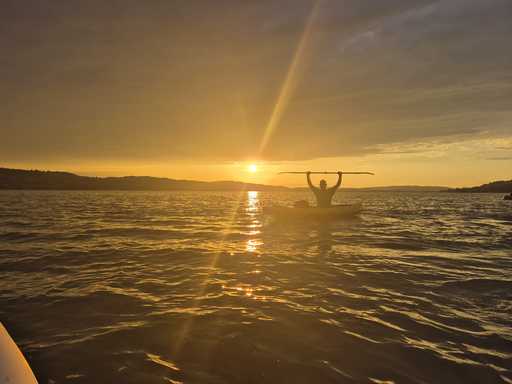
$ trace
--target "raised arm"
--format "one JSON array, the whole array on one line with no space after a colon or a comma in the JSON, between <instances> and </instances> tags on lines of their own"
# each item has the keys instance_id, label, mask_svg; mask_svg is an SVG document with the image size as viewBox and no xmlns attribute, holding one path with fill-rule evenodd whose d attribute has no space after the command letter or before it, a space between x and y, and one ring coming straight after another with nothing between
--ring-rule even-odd
<instances>
[{"instance_id":1,"label":"raised arm","mask_svg":"<svg viewBox=\"0 0 512 384\"><path fill-rule=\"evenodd\" d=\"M307 173L307 181L308 185L312 190L316 190L317 189L312 183L310 179L310 175L311 173L309 170Z\"/></svg>"},{"instance_id":2,"label":"raised arm","mask_svg":"<svg viewBox=\"0 0 512 384\"><path fill-rule=\"evenodd\" d=\"M335 186L334 186L330 189L334 189L336 190L341 185L342 179L342 172L339 171L338 173L339 179L338 177L338 181Z\"/></svg>"}]
</instances>

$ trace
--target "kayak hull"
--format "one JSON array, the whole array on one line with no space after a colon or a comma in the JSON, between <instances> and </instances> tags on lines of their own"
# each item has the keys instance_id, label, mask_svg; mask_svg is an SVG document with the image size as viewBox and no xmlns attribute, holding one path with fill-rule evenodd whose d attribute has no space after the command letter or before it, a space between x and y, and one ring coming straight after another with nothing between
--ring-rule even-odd
<instances>
[{"instance_id":1,"label":"kayak hull","mask_svg":"<svg viewBox=\"0 0 512 384\"><path fill-rule=\"evenodd\" d=\"M30 367L19 349L2 324L0 322L0 380L3 384L4 381L10 384L37 384L37 381Z\"/></svg>"},{"instance_id":2,"label":"kayak hull","mask_svg":"<svg viewBox=\"0 0 512 384\"><path fill-rule=\"evenodd\" d=\"M334 205L329 208L319 208L315 207L303 208L276 206L271 206L263 207L263 213L267 216L279 219L335 219L352 216L358 214L362 209L362 203L356 203L358 204L344 205Z\"/></svg>"}]
</instances>

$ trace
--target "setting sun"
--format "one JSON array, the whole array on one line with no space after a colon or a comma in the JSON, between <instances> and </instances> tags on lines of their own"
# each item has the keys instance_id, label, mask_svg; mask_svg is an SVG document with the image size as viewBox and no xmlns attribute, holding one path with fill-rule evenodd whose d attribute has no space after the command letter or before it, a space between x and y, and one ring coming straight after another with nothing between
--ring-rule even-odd
<instances>
[{"instance_id":1,"label":"setting sun","mask_svg":"<svg viewBox=\"0 0 512 384\"><path fill-rule=\"evenodd\" d=\"M250 165L249 167L249 171L251 172L255 172L257 171L257 167L254 165Z\"/></svg>"}]
</instances>

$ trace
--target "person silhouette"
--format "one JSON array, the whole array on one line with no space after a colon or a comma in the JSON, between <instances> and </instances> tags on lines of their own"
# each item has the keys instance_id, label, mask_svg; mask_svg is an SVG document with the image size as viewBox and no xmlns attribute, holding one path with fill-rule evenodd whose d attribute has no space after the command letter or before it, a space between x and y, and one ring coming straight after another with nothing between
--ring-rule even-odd
<instances>
[{"instance_id":1,"label":"person silhouette","mask_svg":"<svg viewBox=\"0 0 512 384\"><path fill-rule=\"evenodd\" d=\"M327 184L325 180L321 180L319 184L320 188L315 187L312 183L310 177L311 172L309 170L307 173L307 181L310 188L316 196L317 202L317 207L327 208L332 206L331 205L332 198L338 188L341 184L342 178L342 172L338 172L338 177L339 175L338 182L332 187L327 190Z\"/></svg>"}]
</instances>

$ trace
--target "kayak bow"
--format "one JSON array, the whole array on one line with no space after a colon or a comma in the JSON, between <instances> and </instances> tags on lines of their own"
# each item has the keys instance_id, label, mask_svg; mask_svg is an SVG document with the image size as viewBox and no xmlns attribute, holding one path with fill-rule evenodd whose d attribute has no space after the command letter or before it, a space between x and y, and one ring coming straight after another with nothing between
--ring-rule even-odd
<instances>
[{"instance_id":1,"label":"kayak bow","mask_svg":"<svg viewBox=\"0 0 512 384\"><path fill-rule=\"evenodd\" d=\"M0 380L7 382L10 384L37 384L37 381L31 369L23 355L2 324L0 322Z\"/></svg>"}]
</instances>

